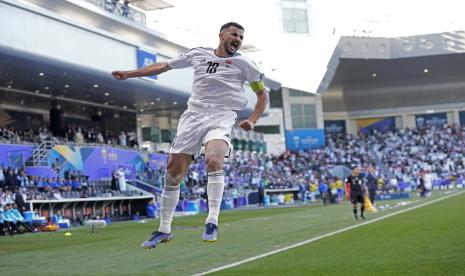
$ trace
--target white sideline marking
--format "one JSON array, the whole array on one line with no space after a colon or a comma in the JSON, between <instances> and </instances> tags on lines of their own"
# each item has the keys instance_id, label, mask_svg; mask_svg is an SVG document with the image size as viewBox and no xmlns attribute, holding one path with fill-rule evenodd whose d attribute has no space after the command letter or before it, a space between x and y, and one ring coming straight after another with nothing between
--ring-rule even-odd
<instances>
[{"instance_id":1,"label":"white sideline marking","mask_svg":"<svg viewBox=\"0 0 465 276\"><path fill-rule=\"evenodd\" d=\"M265 253L252 257L233 263L215 268L201 273L194 274L194 276L199 276L208 274L231 268L237 266L269 256L311 243L344 232L366 225L403 213L428 205L432 204L457 195L464 193L464 190L459 192L444 196L440 198L423 203L406 209L397 211L365 222L344 228L315 237L298 243Z\"/></svg>"}]
</instances>

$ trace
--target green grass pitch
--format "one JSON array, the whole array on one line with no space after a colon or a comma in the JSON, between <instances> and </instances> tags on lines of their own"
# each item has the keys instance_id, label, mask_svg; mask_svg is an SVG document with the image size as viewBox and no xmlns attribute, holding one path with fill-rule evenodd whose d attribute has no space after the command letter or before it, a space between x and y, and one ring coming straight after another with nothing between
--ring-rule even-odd
<instances>
[{"instance_id":1,"label":"green grass pitch","mask_svg":"<svg viewBox=\"0 0 465 276\"><path fill-rule=\"evenodd\" d=\"M362 223L354 221L349 204L326 206L316 205L287 208L269 208L263 209L226 211L221 213L219 239L217 243L204 243L200 240L205 214L187 217L175 218L173 226L174 240L168 244L163 244L152 250L141 249L140 244L155 229L156 221L141 224L136 222L114 223L92 234L88 228L75 228L70 230L73 236L65 237L64 232L29 234L13 237L0 237L0 275L63 275L67 274L106 275L190 275L246 259L346 227ZM216 274L235 275L428 275L465 275L465 193L455 196L423 207L363 226L296 248L219 272ZM428 199L413 198L410 204L368 215L369 220L444 196L444 192L438 192ZM384 201L379 204L397 205L395 201Z\"/></svg>"}]
</instances>

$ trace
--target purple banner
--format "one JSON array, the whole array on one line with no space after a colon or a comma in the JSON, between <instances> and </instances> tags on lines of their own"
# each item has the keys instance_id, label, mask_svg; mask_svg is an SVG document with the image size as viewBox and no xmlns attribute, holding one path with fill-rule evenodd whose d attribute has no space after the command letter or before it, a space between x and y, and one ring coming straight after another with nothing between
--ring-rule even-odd
<instances>
[{"instance_id":1,"label":"purple banner","mask_svg":"<svg viewBox=\"0 0 465 276\"><path fill-rule=\"evenodd\" d=\"M124 168L126 179L130 180L135 179L137 173L143 172L147 163L152 169L156 169L167 166L168 154L152 154L148 155L134 150L127 150L108 147L87 147L60 145L56 145L51 151L48 159L50 166L40 167L26 167L28 174L47 177L53 175L52 164L58 163L60 171L60 177L64 177L64 172L68 170L72 172L79 172L83 175L89 176L90 180L98 180L104 178L110 178L114 170ZM20 168L25 166L25 161L32 161L32 153L35 146L27 145L0 144L0 166L5 167Z\"/></svg>"},{"instance_id":2,"label":"purple banner","mask_svg":"<svg viewBox=\"0 0 465 276\"><path fill-rule=\"evenodd\" d=\"M50 162L52 163L58 160L62 172L67 170L74 171L79 171L93 180L95 179L110 178L114 170L121 168L124 168L127 179L131 180L135 178L136 171L143 170L145 162L142 154L136 151L119 149L107 147L85 147L58 145L53 148L50 155Z\"/></svg>"},{"instance_id":3,"label":"purple banner","mask_svg":"<svg viewBox=\"0 0 465 276\"><path fill-rule=\"evenodd\" d=\"M20 145L4 144L0 144L0 166L5 167L19 168L24 167L24 162L32 156L32 152L34 147L30 145Z\"/></svg>"}]
</instances>

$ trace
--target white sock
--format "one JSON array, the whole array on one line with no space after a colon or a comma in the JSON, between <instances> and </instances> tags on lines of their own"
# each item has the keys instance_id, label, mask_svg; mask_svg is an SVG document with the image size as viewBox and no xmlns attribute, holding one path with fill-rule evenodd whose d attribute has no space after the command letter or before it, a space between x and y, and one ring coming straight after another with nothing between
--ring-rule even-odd
<instances>
[{"instance_id":1,"label":"white sock","mask_svg":"<svg viewBox=\"0 0 465 276\"><path fill-rule=\"evenodd\" d=\"M171 233L171 224L173 217L173 215L179 200L180 192L179 186L173 187L165 186L161 195L160 221L159 229L158 231L165 233Z\"/></svg>"},{"instance_id":2,"label":"white sock","mask_svg":"<svg viewBox=\"0 0 465 276\"><path fill-rule=\"evenodd\" d=\"M207 186L208 202L209 213L205 223L212 223L218 226L218 219L224 188L224 177L223 170L218 171L210 172L208 174L208 182Z\"/></svg>"}]
</instances>

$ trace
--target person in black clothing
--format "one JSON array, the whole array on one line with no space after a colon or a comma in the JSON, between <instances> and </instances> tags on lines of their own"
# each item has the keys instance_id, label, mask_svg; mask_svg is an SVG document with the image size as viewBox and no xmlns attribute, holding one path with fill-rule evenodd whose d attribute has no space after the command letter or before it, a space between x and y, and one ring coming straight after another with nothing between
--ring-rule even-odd
<instances>
[{"instance_id":1,"label":"person in black clothing","mask_svg":"<svg viewBox=\"0 0 465 276\"><path fill-rule=\"evenodd\" d=\"M360 174L360 169L356 166L352 166L352 175L348 176L346 183L350 188L350 200L353 206L353 211L355 219L358 220L357 209L357 203L360 203L360 210L361 218L365 220L364 213L365 208L364 203L364 192L366 192L367 188L361 175Z\"/></svg>"},{"instance_id":2,"label":"person in black clothing","mask_svg":"<svg viewBox=\"0 0 465 276\"><path fill-rule=\"evenodd\" d=\"M377 179L375 176L375 168L372 166L371 165L368 169L368 173L366 177L367 184L368 190L368 195L371 202L373 204L375 203L375 199L377 188Z\"/></svg>"},{"instance_id":3,"label":"person in black clothing","mask_svg":"<svg viewBox=\"0 0 465 276\"><path fill-rule=\"evenodd\" d=\"M19 184L15 174L14 173L13 169L9 168L8 167L7 173L5 177L5 186L6 190L8 190L12 191L19 186Z\"/></svg>"},{"instance_id":4,"label":"person in black clothing","mask_svg":"<svg viewBox=\"0 0 465 276\"><path fill-rule=\"evenodd\" d=\"M21 214L26 211L27 211L27 205L22 194L21 193L19 188L17 188L14 190L15 196L15 201L14 199L16 206L17 204L18 209L21 213Z\"/></svg>"},{"instance_id":5,"label":"person in black clothing","mask_svg":"<svg viewBox=\"0 0 465 276\"><path fill-rule=\"evenodd\" d=\"M260 182L258 186L258 205L260 206L264 206L265 187L264 186L262 182Z\"/></svg>"}]
</instances>

